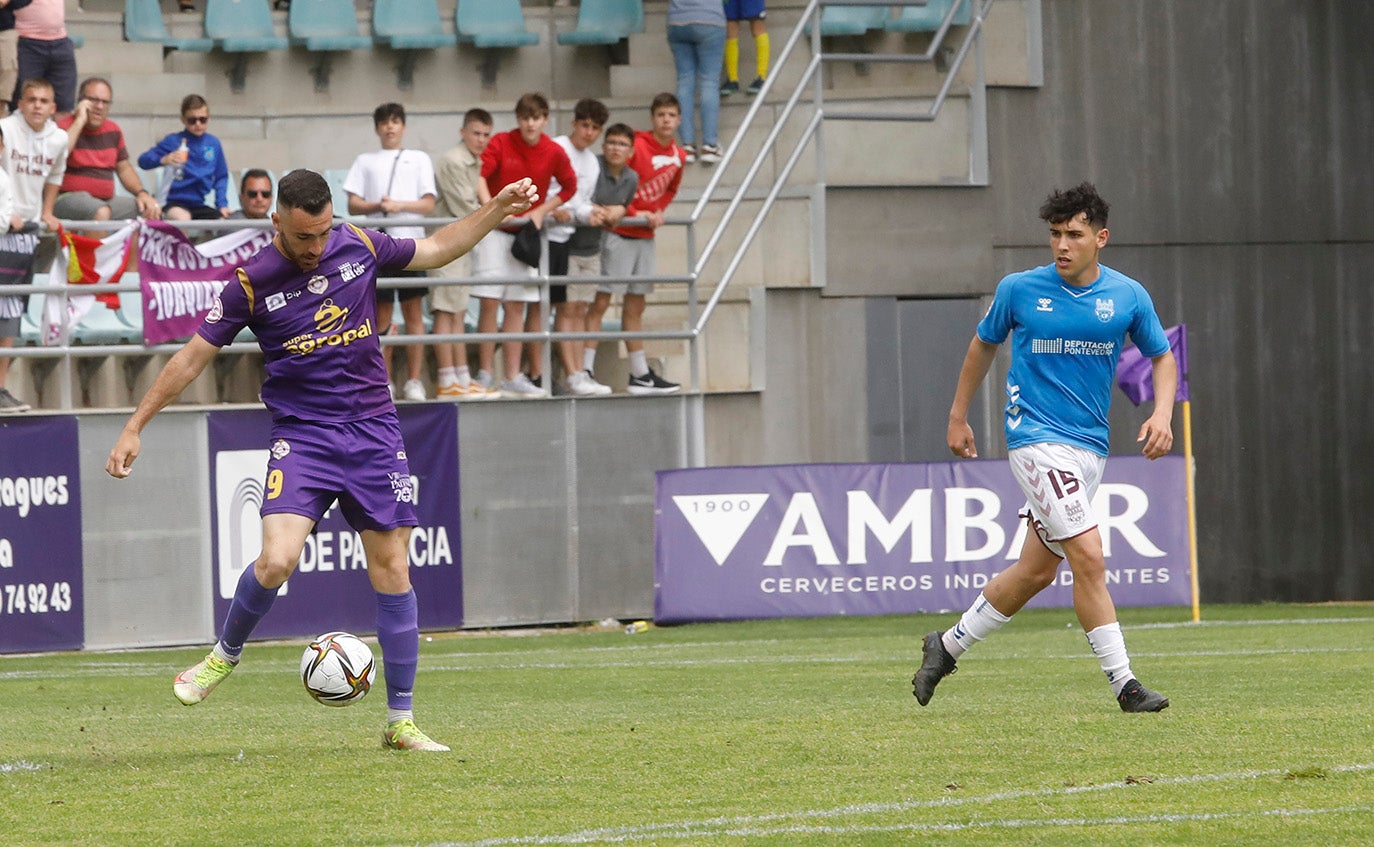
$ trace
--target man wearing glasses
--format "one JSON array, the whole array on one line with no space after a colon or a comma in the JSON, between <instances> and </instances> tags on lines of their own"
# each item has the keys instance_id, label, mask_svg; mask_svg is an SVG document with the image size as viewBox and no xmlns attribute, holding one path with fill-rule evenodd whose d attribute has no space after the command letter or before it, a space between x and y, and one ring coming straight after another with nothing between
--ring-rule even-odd
<instances>
[{"instance_id":1,"label":"man wearing glasses","mask_svg":"<svg viewBox=\"0 0 1374 847\"><path fill-rule=\"evenodd\" d=\"M182 100L180 112L185 129L169 135L139 157L138 166L146 171L163 166L170 168L172 173L164 175L164 180L171 179L162 214L166 220L219 220L229 217L228 196L228 168L221 142L208 132L209 110L207 101L199 94L190 94ZM206 199L213 191L214 207L206 205Z\"/></svg>"},{"instance_id":2,"label":"man wearing glasses","mask_svg":"<svg viewBox=\"0 0 1374 847\"><path fill-rule=\"evenodd\" d=\"M126 220L138 216L149 219L161 218L161 207L142 183L139 174L130 161L122 128L108 117L112 100L112 87L104 78L92 77L83 81L79 88L79 99L73 114L58 121L58 126L67 132L67 168L53 212L59 219L82 221ZM115 196L115 177L131 196Z\"/></svg>"},{"instance_id":3,"label":"man wearing glasses","mask_svg":"<svg viewBox=\"0 0 1374 847\"><path fill-rule=\"evenodd\" d=\"M241 179L239 196L240 202L240 209L229 216L230 219L248 219L253 220L268 219L273 203L273 189L271 176L266 170L256 168L245 171Z\"/></svg>"}]
</instances>

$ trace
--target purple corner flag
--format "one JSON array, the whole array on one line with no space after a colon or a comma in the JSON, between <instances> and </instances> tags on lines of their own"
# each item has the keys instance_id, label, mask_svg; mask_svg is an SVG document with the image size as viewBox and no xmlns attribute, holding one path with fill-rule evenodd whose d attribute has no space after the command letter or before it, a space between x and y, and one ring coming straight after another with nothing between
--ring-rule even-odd
<instances>
[{"instance_id":1,"label":"purple corner flag","mask_svg":"<svg viewBox=\"0 0 1374 847\"><path fill-rule=\"evenodd\" d=\"M1122 350L1116 370L1116 383L1136 407L1154 398L1151 360L1143 356L1135 345L1129 345ZM1177 363L1179 375L1176 401L1189 401L1186 325L1181 324L1167 329L1165 333Z\"/></svg>"}]
</instances>

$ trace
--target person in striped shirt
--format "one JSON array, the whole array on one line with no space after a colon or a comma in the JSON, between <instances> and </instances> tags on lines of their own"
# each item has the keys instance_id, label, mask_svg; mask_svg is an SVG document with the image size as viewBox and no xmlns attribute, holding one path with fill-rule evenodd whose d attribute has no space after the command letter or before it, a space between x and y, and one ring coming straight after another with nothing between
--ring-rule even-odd
<instances>
[{"instance_id":1,"label":"person in striped shirt","mask_svg":"<svg viewBox=\"0 0 1374 847\"><path fill-rule=\"evenodd\" d=\"M119 220L140 217L159 220L162 207L143 185L138 172L130 161L122 128L108 117L113 97L111 84L105 79L91 76L80 84L75 112L57 122L59 127L67 132L67 168L54 205L54 215L63 220ZM115 196L116 178L130 196Z\"/></svg>"}]
</instances>

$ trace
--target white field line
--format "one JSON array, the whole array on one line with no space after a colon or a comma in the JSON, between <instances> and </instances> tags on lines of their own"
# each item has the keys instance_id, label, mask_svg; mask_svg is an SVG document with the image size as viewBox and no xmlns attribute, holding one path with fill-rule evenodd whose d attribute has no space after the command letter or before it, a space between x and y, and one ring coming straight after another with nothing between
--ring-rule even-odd
<instances>
[{"instance_id":1,"label":"white field line","mask_svg":"<svg viewBox=\"0 0 1374 847\"><path fill-rule=\"evenodd\" d=\"M1086 818L1060 818L911 823L884 825L840 825L805 821L824 821L856 816L995 804L1011 800L1042 799L1137 788L1122 781L1100 785L999 792L976 797L952 798L896 803L876 803L760 815L736 816L681 822L584 830L560 835L514 836L473 841L432 843L426 847L511 847L521 845L607 844L640 842L653 838L762 837L796 834L851 834L893 832L934 832L979 829L1020 829L1040 827L1103 826L1127 823L1161 823L1194 822L1261 817L1374 813L1374 804L1316 809L1289 809ZM1154 779L1149 786L1192 785L1285 776L1288 770L1275 769ZM1374 772L1374 762L1325 768L1327 774Z\"/></svg>"},{"instance_id":2,"label":"white field line","mask_svg":"<svg viewBox=\"0 0 1374 847\"><path fill-rule=\"evenodd\" d=\"M472 654L425 657L420 666L420 672L523 671L534 670L607 669L632 669L770 664L840 664L913 661L918 655L913 647L911 651L886 656L873 654L842 656L789 655L731 656L693 658L643 658L637 655L602 661L510 661L511 654ZM173 675L178 667L162 662L135 663L129 662L111 663L89 662L61 669L25 669L0 672L0 681L69 678L75 676L105 676L117 671L122 677ZM1191 658L1286 656L1309 654L1365 654L1374 652L1374 642L1367 646L1279 648L1227 650L1161 651L1131 650L1132 658L1186 659ZM1092 656L1086 650L1081 653L1056 654L1052 653L984 655L977 656L978 662L1018 662L1033 658L1037 660L1079 661ZM261 663L247 662L245 667L254 671L275 670L296 666L294 662L273 660ZM487 662L449 663L434 660L447 658L493 659ZM643 648L623 648L638 652Z\"/></svg>"}]
</instances>

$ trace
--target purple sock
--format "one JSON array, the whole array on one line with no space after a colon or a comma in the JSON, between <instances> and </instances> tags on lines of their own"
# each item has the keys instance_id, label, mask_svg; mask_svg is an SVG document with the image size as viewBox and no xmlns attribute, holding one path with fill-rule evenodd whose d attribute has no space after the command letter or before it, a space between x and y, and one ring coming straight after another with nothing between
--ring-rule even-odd
<instances>
[{"instance_id":1,"label":"purple sock","mask_svg":"<svg viewBox=\"0 0 1374 847\"><path fill-rule=\"evenodd\" d=\"M278 593L278 588L269 589L261 585L254 574L254 567L250 564L241 576L223 626L220 642L226 653L232 656L238 656L246 640L261 619L271 607Z\"/></svg>"},{"instance_id":2,"label":"purple sock","mask_svg":"<svg viewBox=\"0 0 1374 847\"><path fill-rule=\"evenodd\" d=\"M383 658L383 669L387 690L388 708L410 710L412 706L412 691L417 670L419 646L418 615L416 597L413 589L403 594L391 594L377 593L377 635Z\"/></svg>"}]
</instances>

